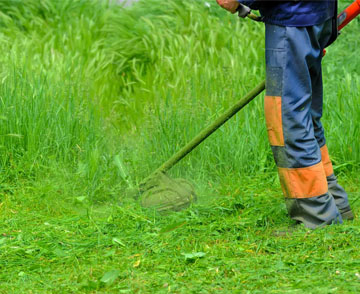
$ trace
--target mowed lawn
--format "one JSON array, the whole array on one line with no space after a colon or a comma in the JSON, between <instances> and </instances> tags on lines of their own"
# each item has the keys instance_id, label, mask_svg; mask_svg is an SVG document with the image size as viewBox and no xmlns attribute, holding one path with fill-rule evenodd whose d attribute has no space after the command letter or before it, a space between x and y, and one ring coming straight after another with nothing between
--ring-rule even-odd
<instances>
[{"instance_id":1,"label":"mowed lawn","mask_svg":"<svg viewBox=\"0 0 360 294\"><path fill-rule=\"evenodd\" d=\"M301 227L290 234L283 233L291 224L287 217L282 198L276 184L268 179L249 178L234 186L232 178L198 195L204 198L211 198L206 205L197 204L187 210L165 216L160 216L142 209L134 203L108 203L103 206L89 206L69 199L55 200L54 194L31 188L7 196L2 203L1 218L2 225L1 248L1 293L218 293L357 293L360 281L359 244L360 232L358 219L341 225L312 230ZM350 193L351 203L356 214L359 210L359 182L348 181L345 186Z\"/></svg>"}]
</instances>

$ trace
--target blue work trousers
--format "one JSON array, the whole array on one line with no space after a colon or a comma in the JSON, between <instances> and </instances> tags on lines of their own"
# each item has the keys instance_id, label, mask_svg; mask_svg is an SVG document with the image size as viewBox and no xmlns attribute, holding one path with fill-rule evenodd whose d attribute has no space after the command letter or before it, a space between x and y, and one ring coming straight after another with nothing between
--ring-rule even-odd
<instances>
[{"instance_id":1,"label":"blue work trousers","mask_svg":"<svg viewBox=\"0 0 360 294\"><path fill-rule=\"evenodd\" d=\"M286 200L289 216L298 222L304 223L306 227L313 228L332 223L342 223L341 212L350 209L346 193L337 182L329 156L321 120L323 105L323 95L322 72L321 66L323 50L330 39L332 32L331 20L319 25L304 27L289 27L266 24L266 81L265 116L269 140L277 166L282 189Z\"/></svg>"}]
</instances>

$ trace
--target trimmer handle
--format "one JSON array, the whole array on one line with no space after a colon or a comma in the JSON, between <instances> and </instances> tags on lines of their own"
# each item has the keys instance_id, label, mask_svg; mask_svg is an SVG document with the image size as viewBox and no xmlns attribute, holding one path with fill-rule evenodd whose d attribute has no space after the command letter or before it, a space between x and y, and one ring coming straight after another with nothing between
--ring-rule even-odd
<instances>
[{"instance_id":1,"label":"trimmer handle","mask_svg":"<svg viewBox=\"0 0 360 294\"><path fill-rule=\"evenodd\" d=\"M355 18L360 14L360 0L356 0L337 16L337 21L338 31L339 31ZM323 56L325 56L326 52L325 48L323 51Z\"/></svg>"},{"instance_id":2,"label":"trimmer handle","mask_svg":"<svg viewBox=\"0 0 360 294\"><path fill-rule=\"evenodd\" d=\"M243 18L247 17L255 21L259 21L258 22L262 21L262 17L259 16L253 13L252 12L250 8L240 3L237 9L238 15L239 17Z\"/></svg>"},{"instance_id":3,"label":"trimmer handle","mask_svg":"<svg viewBox=\"0 0 360 294\"><path fill-rule=\"evenodd\" d=\"M338 29L339 31L351 21L360 14L360 0L356 0L342 12L338 15Z\"/></svg>"}]
</instances>

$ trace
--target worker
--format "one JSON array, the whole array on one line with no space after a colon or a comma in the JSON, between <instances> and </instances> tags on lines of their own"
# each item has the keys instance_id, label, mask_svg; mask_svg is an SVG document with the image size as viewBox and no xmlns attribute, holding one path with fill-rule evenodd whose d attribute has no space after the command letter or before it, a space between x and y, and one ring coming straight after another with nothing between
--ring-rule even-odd
<instances>
[{"instance_id":1,"label":"worker","mask_svg":"<svg viewBox=\"0 0 360 294\"><path fill-rule=\"evenodd\" d=\"M232 13L239 11L244 15L252 9L259 10L265 25L266 73L265 118L269 141L278 170L279 177L289 216L298 223L302 223L309 228L315 228L330 224L341 223L345 220L350 220L354 218L345 190L338 184L329 155L321 121L323 106L323 92L321 63L324 49L337 38L337 1L292 1L216 0L219 5Z\"/></svg>"}]
</instances>

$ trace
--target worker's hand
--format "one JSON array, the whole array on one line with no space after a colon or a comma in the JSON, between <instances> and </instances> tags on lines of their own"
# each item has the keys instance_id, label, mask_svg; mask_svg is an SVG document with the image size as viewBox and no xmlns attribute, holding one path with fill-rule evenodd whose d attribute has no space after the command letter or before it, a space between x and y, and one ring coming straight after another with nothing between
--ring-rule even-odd
<instances>
[{"instance_id":1,"label":"worker's hand","mask_svg":"<svg viewBox=\"0 0 360 294\"><path fill-rule=\"evenodd\" d=\"M240 5L240 3L236 0L216 0L219 5L223 8L234 14L237 10Z\"/></svg>"}]
</instances>

